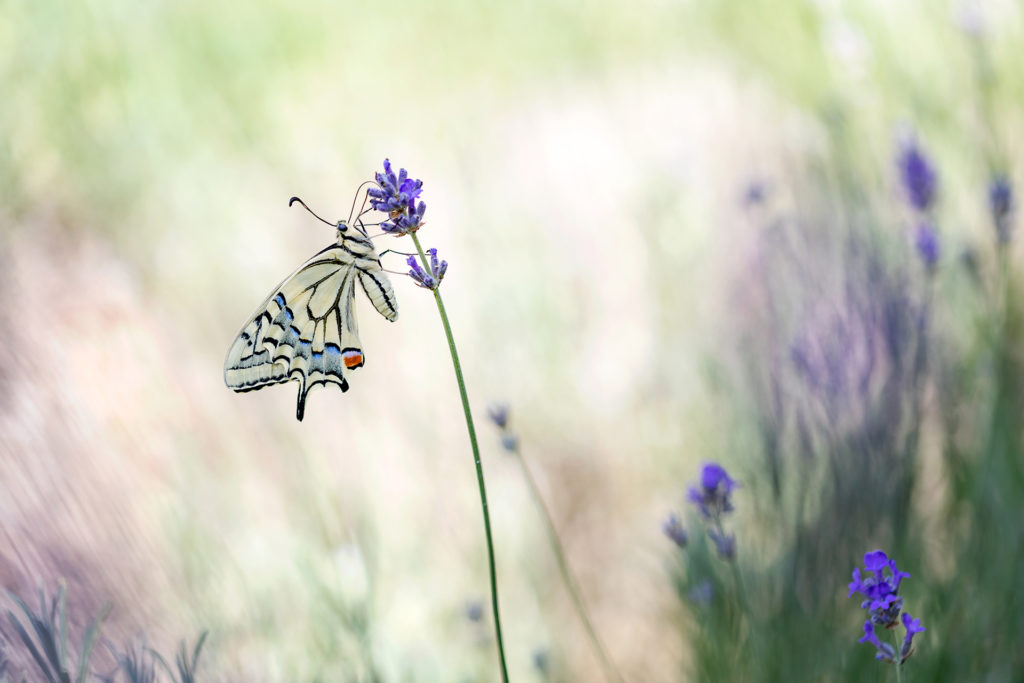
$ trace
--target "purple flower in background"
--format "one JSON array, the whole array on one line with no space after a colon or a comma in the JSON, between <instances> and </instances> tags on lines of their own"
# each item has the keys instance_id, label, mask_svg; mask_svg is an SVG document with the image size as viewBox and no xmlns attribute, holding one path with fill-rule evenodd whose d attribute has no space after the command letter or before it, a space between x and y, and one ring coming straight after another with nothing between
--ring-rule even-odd
<instances>
[{"instance_id":1,"label":"purple flower in background","mask_svg":"<svg viewBox=\"0 0 1024 683\"><path fill-rule=\"evenodd\" d=\"M439 261L437 257L437 251L434 247L425 251L429 256L430 274L424 270L415 256L409 256L406 261L411 269L408 274L421 287L432 290L438 287L446 272L448 265L446 261Z\"/></svg>"},{"instance_id":2,"label":"purple flower in background","mask_svg":"<svg viewBox=\"0 0 1024 683\"><path fill-rule=\"evenodd\" d=\"M900 180L911 206L922 212L928 211L934 202L937 184L937 177L933 166L918 145L915 139L911 138L903 143L897 161L900 173Z\"/></svg>"},{"instance_id":3,"label":"purple flower in background","mask_svg":"<svg viewBox=\"0 0 1024 683\"><path fill-rule=\"evenodd\" d=\"M906 613L902 613L903 599L897 594L902 580L911 576L907 573L899 570L895 561L891 559L881 549L865 554L863 578L860 568L854 568L852 576L853 580L848 584L850 597L857 591L866 598L860 606L869 610L869 616L864 625L864 635L859 642L868 642L875 646L878 651L875 658L890 661L896 661L896 651L894 647L880 641L875 633L876 628L894 628L901 619L906 633L899 656L901 662L911 655L913 635L925 630L920 621Z\"/></svg>"},{"instance_id":4,"label":"purple flower in background","mask_svg":"<svg viewBox=\"0 0 1024 683\"><path fill-rule=\"evenodd\" d=\"M1014 208L1013 193L1009 179L1005 176L997 176L989 186L989 206L992 218L996 229L999 242L1003 244L1009 242L1011 225L1011 212Z\"/></svg>"},{"instance_id":5,"label":"purple flower in background","mask_svg":"<svg viewBox=\"0 0 1024 683\"><path fill-rule=\"evenodd\" d=\"M507 404L501 403L498 403L488 406L488 416L494 424L503 430L507 427L509 415L509 408Z\"/></svg>"},{"instance_id":6,"label":"purple flower in background","mask_svg":"<svg viewBox=\"0 0 1024 683\"><path fill-rule=\"evenodd\" d=\"M937 234L933 227L928 222L921 222L917 228L915 238L915 245L922 262L930 269L934 268L938 260L940 251Z\"/></svg>"},{"instance_id":7,"label":"purple flower in background","mask_svg":"<svg viewBox=\"0 0 1024 683\"><path fill-rule=\"evenodd\" d=\"M695 504L703 517L707 519L716 519L734 509L730 497L733 490L739 486L728 474L724 468L716 463L706 463L702 468L700 485L689 487L687 500Z\"/></svg>"},{"instance_id":8,"label":"purple flower in background","mask_svg":"<svg viewBox=\"0 0 1024 683\"><path fill-rule=\"evenodd\" d=\"M665 520L662 525L662 532L680 548L684 548L687 544L689 539L688 534L677 514L671 513Z\"/></svg>"},{"instance_id":9,"label":"purple flower in background","mask_svg":"<svg viewBox=\"0 0 1024 683\"><path fill-rule=\"evenodd\" d=\"M736 540L735 535L713 530L709 530L709 536L713 542L720 557L726 560L731 560L735 559L736 547Z\"/></svg>"}]
</instances>

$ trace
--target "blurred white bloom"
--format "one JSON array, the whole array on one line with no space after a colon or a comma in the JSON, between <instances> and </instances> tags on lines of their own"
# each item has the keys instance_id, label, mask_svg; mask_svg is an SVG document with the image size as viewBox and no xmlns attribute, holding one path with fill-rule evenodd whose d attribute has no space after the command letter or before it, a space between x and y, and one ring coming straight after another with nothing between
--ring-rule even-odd
<instances>
[{"instance_id":1,"label":"blurred white bloom","mask_svg":"<svg viewBox=\"0 0 1024 683\"><path fill-rule=\"evenodd\" d=\"M839 18L832 18L826 23L822 36L824 50L856 77L865 75L872 55L870 44L859 29L846 20Z\"/></svg>"},{"instance_id":2,"label":"blurred white bloom","mask_svg":"<svg viewBox=\"0 0 1024 683\"><path fill-rule=\"evenodd\" d=\"M368 592L368 579L364 557L359 547L353 543L345 543L337 548L333 554L334 565L342 592L346 598L354 601L366 599Z\"/></svg>"}]
</instances>

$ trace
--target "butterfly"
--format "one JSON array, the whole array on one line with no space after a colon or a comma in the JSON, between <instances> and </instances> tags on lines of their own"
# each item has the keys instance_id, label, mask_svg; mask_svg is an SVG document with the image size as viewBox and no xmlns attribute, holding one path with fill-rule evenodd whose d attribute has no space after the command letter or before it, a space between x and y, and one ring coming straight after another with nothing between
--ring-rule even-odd
<instances>
[{"instance_id":1,"label":"butterfly","mask_svg":"<svg viewBox=\"0 0 1024 683\"><path fill-rule=\"evenodd\" d=\"M397 319L397 302L389 279L383 270L375 248L360 221L350 226L346 221L331 223L313 214L316 218L337 228L337 242L317 253L275 288L243 327L228 351L224 367L225 384L238 393L294 380L299 382L296 416L300 422L303 418L306 399L310 390L319 385L335 384L344 392L348 390L347 375L364 364L354 304L357 282L380 314L391 322ZM298 202L312 213L299 198L293 196L288 205Z\"/></svg>"}]
</instances>

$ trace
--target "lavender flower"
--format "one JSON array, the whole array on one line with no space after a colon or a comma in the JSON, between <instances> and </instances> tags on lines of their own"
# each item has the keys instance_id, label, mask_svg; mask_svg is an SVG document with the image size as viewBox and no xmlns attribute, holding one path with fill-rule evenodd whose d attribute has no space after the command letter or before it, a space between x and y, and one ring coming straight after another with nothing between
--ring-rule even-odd
<instances>
[{"instance_id":1,"label":"lavender flower","mask_svg":"<svg viewBox=\"0 0 1024 683\"><path fill-rule=\"evenodd\" d=\"M875 634L875 628L895 628L901 619L906 633L899 655L900 663L908 658L912 651L912 641L915 634L925 630L920 621L907 613L902 613L903 598L898 596L898 590L902 580L911 576L907 573L900 571L895 563L881 549L865 554L864 559L865 571L863 579L859 568L854 568L852 576L853 580L849 584L849 597L858 592L866 597L860 606L869 610L869 616L863 627L864 635L859 642L868 642L877 648L876 658L885 661L896 661L896 649L886 643L882 643Z\"/></svg>"},{"instance_id":2,"label":"lavender flower","mask_svg":"<svg viewBox=\"0 0 1024 683\"><path fill-rule=\"evenodd\" d=\"M662 532L680 548L685 548L689 540L687 532L683 526L681 521L677 515L672 512L665 520L662 525Z\"/></svg>"},{"instance_id":3,"label":"lavender flower","mask_svg":"<svg viewBox=\"0 0 1024 683\"><path fill-rule=\"evenodd\" d=\"M869 643L875 646L878 651L876 654L876 659L884 661L893 661L895 658L895 650L891 644L881 642L875 632L874 627L871 621L866 621L863 627L864 635L857 641L861 643Z\"/></svg>"},{"instance_id":4,"label":"lavender flower","mask_svg":"<svg viewBox=\"0 0 1024 683\"><path fill-rule=\"evenodd\" d=\"M715 530L710 530L708 533L715 546L718 553L721 558L729 561L735 559L736 549L736 536Z\"/></svg>"},{"instance_id":5,"label":"lavender flower","mask_svg":"<svg viewBox=\"0 0 1024 683\"><path fill-rule=\"evenodd\" d=\"M937 184L937 178L936 173L931 163L917 144L915 139L911 138L904 142L897 161L900 173L901 182L911 205L921 212L927 212L934 202Z\"/></svg>"},{"instance_id":6,"label":"lavender flower","mask_svg":"<svg viewBox=\"0 0 1024 683\"><path fill-rule=\"evenodd\" d=\"M398 212L404 212L410 205L422 192L422 181L409 178L406 169L401 168L397 177L391 167L389 159L383 161L384 173L376 173L375 178L380 188L371 188L368 192L371 206L376 210L391 214Z\"/></svg>"},{"instance_id":7,"label":"lavender flower","mask_svg":"<svg viewBox=\"0 0 1024 683\"><path fill-rule=\"evenodd\" d=\"M466 618L473 623L477 623L482 620L484 613L484 604L479 600L472 600L465 603L463 611Z\"/></svg>"},{"instance_id":8,"label":"lavender flower","mask_svg":"<svg viewBox=\"0 0 1024 683\"><path fill-rule=\"evenodd\" d=\"M905 630L905 635L901 650L901 658L905 660L912 653L912 642L915 634L926 630L921 624L920 620L912 617L909 613L902 613L902 620Z\"/></svg>"},{"instance_id":9,"label":"lavender flower","mask_svg":"<svg viewBox=\"0 0 1024 683\"><path fill-rule=\"evenodd\" d=\"M703 605L709 604L713 598L714 594L714 588L712 583L709 579L704 579L688 591L687 597L696 604Z\"/></svg>"},{"instance_id":10,"label":"lavender flower","mask_svg":"<svg viewBox=\"0 0 1024 683\"><path fill-rule=\"evenodd\" d=\"M429 260L430 274L424 270L415 256L409 256L406 261L411 269L408 274L418 285L424 288L433 290L438 287L446 272L448 265L446 261L439 261L437 257L437 251L434 247L425 251L429 256Z\"/></svg>"},{"instance_id":11,"label":"lavender flower","mask_svg":"<svg viewBox=\"0 0 1024 683\"><path fill-rule=\"evenodd\" d=\"M404 167L397 175L393 172L389 159L384 159L384 172L374 174L379 187L368 190L371 207L388 214L389 218L381 223L381 229L385 232L398 235L413 233L421 227L426 207L424 203L416 201L422 191L422 180L409 178Z\"/></svg>"},{"instance_id":12,"label":"lavender flower","mask_svg":"<svg viewBox=\"0 0 1024 683\"><path fill-rule=\"evenodd\" d=\"M509 415L509 408L507 404L501 403L498 403L488 406L488 416L494 424L503 430L507 427Z\"/></svg>"},{"instance_id":13,"label":"lavender flower","mask_svg":"<svg viewBox=\"0 0 1024 683\"><path fill-rule=\"evenodd\" d=\"M518 450L518 439L517 435L507 431L502 434L501 441L502 448L508 452L513 453Z\"/></svg>"},{"instance_id":14,"label":"lavender flower","mask_svg":"<svg viewBox=\"0 0 1024 683\"><path fill-rule=\"evenodd\" d=\"M934 268L938 260L940 251L937 234L932 226L928 222L923 222L918 225L915 238L915 245L919 255L926 267L930 269Z\"/></svg>"},{"instance_id":15,"label":"lavender flower","mask_svg":"<svg viewBox=\"0 0 1024 683\"><path fill-rule=\"evenodd\" d=\"M706 463L702 469L700 487L689 487L687 499L696 505L701 515L707 519L717 519L725 513L731 512L734 508L730 499L731 492L740 485L728 475L723 467L715 463Z\"/></svg>"},{"instance_id":16,"label":"lavender flower","mask_svg":"<svg viewBox=\"0 0 1024 683\"><path fill-rule=\"evenodd\" d=\"M395 212L391 214L392 218L384 221L380 224L381 229L385 232L398 236L414 233L422 226L426 205L422 202L417 203L410 200L407 210L401 213Z\"/></svg>"},{"instance_id":17,"label":"lavender flower","mask_svg":"<svg viewBox=\"0 0 1024 683\"><path fill-rule=\"evenodd\" d=\"M1012 187L1007 176L998 176L991 183L989 189L989 207L1000 244L1005 244L1009 242L1011 225L1011 212L1014 207Z\"/></svg>"}]
</instances>

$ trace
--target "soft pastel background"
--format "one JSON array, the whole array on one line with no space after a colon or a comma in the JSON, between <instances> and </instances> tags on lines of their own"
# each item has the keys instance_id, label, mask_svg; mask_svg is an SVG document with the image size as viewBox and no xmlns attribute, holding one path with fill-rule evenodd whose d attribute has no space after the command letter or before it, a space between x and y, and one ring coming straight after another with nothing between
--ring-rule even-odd
<instances>
[{"instance_id":1,"label":"soft pastel background","mask_svg":"<svg viewBox=\"0 0 1024 683\"><path fill-rule=\"evenodd\" d=\"M105 602L113 606L101 634L117 645L142 635L163 652L210 629L199 672L205 681L497 681L489 608L478 622L467 617L488 592L476 481L446 346L430 295L396 276L401 317L390 325L359 297L366 361L348 392L314 391L303 423L294 421L295 384L237 396L223 386L222 357L241 324L275 284L334 234L286 201L293 193L330 218L347 216L354 191L388 157L424 180L427 223L419 235L451 263L443 288L478 421L492 506L510 673L515 681L602 681L601 670L570 604L519 470L484 417L489 401L506 400L596 624L625 680L892 680L859 638L862 616L845 583L865 551L885 546L910 574L906 606L925 622L907 680L1022 680L1024 523L1021 430L1020 240L998 247L985 196L995 173L1021 178L1024 125L1021 6L1013 2L608 2L149 2L1 2L0 15L0 585L27 598L66 581L73 639ZM732 521L751 611L738 622L713 618L735 587L718 557L696 564L660 533L705 459L722 462L742 483ZM940 260L931 273L919 262L895 161L898 143L914 132L938 168ZM0 633L14 666L30 665L5 617ZM717 578L710 605L692 596L703 573ZM112 668L109 651L99 648L94 669ZM382 237L379 248L409 249L408 242Z\"/></svg>"}]
</instances>

